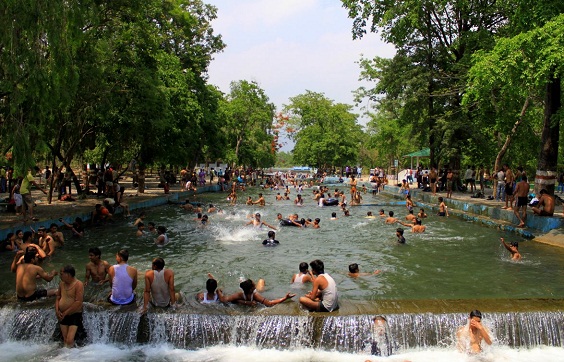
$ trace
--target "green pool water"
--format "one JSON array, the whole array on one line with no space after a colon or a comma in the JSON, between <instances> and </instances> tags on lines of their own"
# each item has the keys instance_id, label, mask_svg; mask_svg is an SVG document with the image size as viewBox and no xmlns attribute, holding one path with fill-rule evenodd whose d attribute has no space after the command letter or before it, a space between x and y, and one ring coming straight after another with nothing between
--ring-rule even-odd
<instances>
[{"instance_id":1,"label":"green pool water","mask_svg":"<svg viewBox=\"0 0 564 362\"><path fill-rule=\"evenodd\" d=\"M342 303L352 309L361 310L363 306L378 304L400 309L418 301L433 305L449 304L455 310L458 300L464 300L469 306L479 299L494 304L496 299L511 304L511 300L564 299L564 250L526 240L452 217L443 218L430 214L423 222L427 227L425 234L413 234L406 229L407 245L396 244L395 229L400 225L385 225L383 218L365 219L368 210L377 215L378 209L393 210L401 220L407 213L404 206L378 206L389 201L380 196L364 195L364 206L349 207L351 217L344 217L337 207L318 207L311 197L311 189L304 190L305 206L297 207L290 201L275 201L276 191L251 189L238 195L240 201L251 195L255 200L259 192L263 192L268 203L266 207L238 205L229 207L224 193L202 194L191 200L206 204L213 203L224 209L224 214L211 213L209 226L199 227L194 215L172 205L147 209L146 223L150 221L167 227L170 244L158 248L153 242L153 236L135 237L134 219L120 219L103 227L88 228L84 239L68 239L66 244L52 259L42 262L46 270L59 269L65 264L74 264L80 279L84 279L84 267L88 260L88 248L98 246L102 251L102 258L113 264L116 251L126 247L130 252L130 264L143 272L150 268L152 258L160 255L176 274L176 288L190 298L204 288L208 272L214 274L225 293L237 292L240 278L265 279L267 287L263 294L274 299L290 291L303 295L309 287L296 287L289 285L292 274L297 272L299 262L320 259L325 262L325 270L336 279ZM261 243L266 237L268 229L258 229L243 225L249 220L248 215L259 211L266 222L275 225L276 214L298 213L300 218L321 218L321 229L289 227L279 227L276 235L281 245L273 248L263 247ZM15 275L9 271L12 254L0 254L0 284L3 300L12 299L15 293ZM499 237L519 241L523 259L519 262L510 261L509 253L500 245ZM352 279L347 276L349 263L358 263L362 272L381 270L381 274ZM138 295L142 296L143 278L140 272ZM517 308L526 308L527 303L516 301ZM331 212L337 212L338 220L330 220ZM56 287L59 281L56 277L48 286ZM94 294L100 297L107 291L97 290ZM291 199L295 197L296 191L292 190Z\"/></svg>"}]
</instances>

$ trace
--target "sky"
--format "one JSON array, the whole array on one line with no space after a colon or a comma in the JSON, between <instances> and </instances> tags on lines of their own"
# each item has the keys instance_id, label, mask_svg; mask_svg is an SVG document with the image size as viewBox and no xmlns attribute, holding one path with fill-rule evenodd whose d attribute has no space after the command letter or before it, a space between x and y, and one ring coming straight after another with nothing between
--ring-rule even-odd
<instances>
[{"instance_id":1,"label":"sky","mask_svg":"<svg viewBox=\"0 0 564 362\"><path fill-rule=\"evenodd\" d=\"M328 98L338 103L355 104L352 92L364 84L359 81L360 68L357 63L361 57L371 58L375 56L390 57L394 56L394 47L380 40L379 34L369 33L359 40L352 40L352 19L348 18L347 11L339 0L203 0L218 8L218 18L211 23L216 34L221 34L226 47L221 53L216 54L208 69L210 83L219 87L225 93L229 93L230 82L239 80L256 81L279 111L289 102L289 98L311 91L322 93ZM288 151L293 147L290 143L281 150ZM359 115L362 111L357 107L356 111Z\"/></svg>"}]
</instances>

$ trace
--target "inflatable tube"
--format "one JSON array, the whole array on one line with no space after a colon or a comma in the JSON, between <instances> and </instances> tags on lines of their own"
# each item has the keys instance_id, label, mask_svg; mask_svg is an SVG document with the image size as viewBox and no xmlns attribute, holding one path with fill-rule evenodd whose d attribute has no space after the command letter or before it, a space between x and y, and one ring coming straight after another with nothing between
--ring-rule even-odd
<instances>
[{"instance_id":1,"label":"inflatable tube","mask_svg":"<svg viewBox=\"0 0 564 362\"><path fill-rule=\"evenodd\" d=\"M299 225L297 225L288 219L283 219L281 220L280 221L280 225L283 226L293 226L297 227Z\"/></svg>"},{"instance_id":2,"label":"inflatable tube","mask_svg":"<svg viewBox=\"0 0 564 362\"><path fill-rule=\"evenodd\" d=\"M324 205L329 206L335 206L339 204L339 203L338 199L334 198L328 198L327 200L326 198Z\"/></svg>"}]
</instances>

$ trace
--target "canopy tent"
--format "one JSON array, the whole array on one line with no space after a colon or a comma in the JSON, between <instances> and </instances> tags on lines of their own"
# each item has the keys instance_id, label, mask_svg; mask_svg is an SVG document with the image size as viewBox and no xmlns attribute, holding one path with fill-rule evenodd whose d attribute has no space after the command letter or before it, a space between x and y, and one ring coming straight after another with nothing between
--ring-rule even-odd
<instances>
[{"instance_id":1,"label":"canopy tent","mask_svg":"<svg viewBox=\"0 0 564 362\"><path fill-rule=\"evenodd\" d=\"M404 159L405 158L410 157L411 159L411 167L409 168L413 169L413 158L415 157L417 160L416 166L419 166L419 159L422 158L429 158L430 156L430 148L426 148L403 156Z\"/></svg>"}]
</instances>

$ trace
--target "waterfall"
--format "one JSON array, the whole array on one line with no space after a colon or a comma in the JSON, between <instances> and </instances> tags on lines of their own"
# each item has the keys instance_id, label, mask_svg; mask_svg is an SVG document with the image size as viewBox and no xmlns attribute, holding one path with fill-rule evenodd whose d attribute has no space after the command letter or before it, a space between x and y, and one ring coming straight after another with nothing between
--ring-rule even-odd
<instances>
[{"instance_id":1,"label":"waterfall","mask_svg":"<svg viewBox=\"0 0 564 362\"><path fill-rule=\"evenodd\" d=\"M467 323L469 315L460 313L440 314L386 314L387 324L384 331L376 334L371 315L354 315L340 316L313 314L290 315L224 314L191 314L178 311L166 311L141 315L136 311L96 306L86 302L84 313L85 343L130 345L149 344L170 344L177 348L192 350L218 345L247 346L262 348L291 350L307 348L354 353L370 353L376 342L383 356L406 349L424 349L430 347L448 347L454 345L457 328ZM499 344L528 349L538 346L564 346L564 312L515 312L511 313L484 313L483 323L490 331ZM47 344L58 336L58 327L53 307L22 305L0 307L0 343L12 340Z\"/></svg>"}]
</instances>

